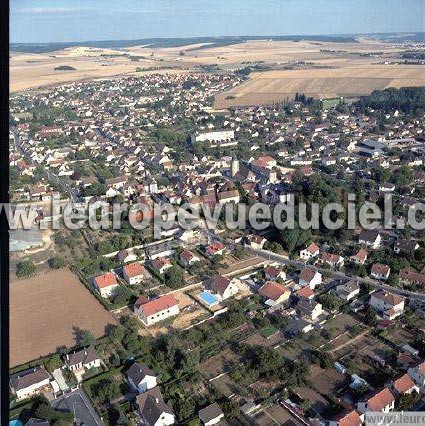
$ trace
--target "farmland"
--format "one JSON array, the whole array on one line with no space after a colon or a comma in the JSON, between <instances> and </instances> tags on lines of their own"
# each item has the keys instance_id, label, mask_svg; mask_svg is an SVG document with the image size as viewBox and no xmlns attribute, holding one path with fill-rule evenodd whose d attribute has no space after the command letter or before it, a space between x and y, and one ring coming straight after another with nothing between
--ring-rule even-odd
<instances>
[{"instance_id":1,"label":"farmland","mask_svg":"<svg viewBox=\"0 0 425 426\"><path fill-rule=\"evenodd\" d=\"M319 97L355 96L369 93L373 90L391 86L398 87L424 84L423 67L412 65L382 65L386 61L393 61L404 50L398 46L362 38L356 43L321 42L317 43L310 41L254 40L219 46L207 43L195 43L183 46L171 47L141 45L119 48L70 47L46 53L34 53L12 52L10 60L11 68L11 83L10 88L12 92L52 85L62 82L86 79L109 78L120 75L140 75L147 72L185 72L197 70L202 66L214 66L221 71L231 71L249 66L260 66L268 71L252 73L248 82L217 97L216 107L220 108L235 105L265 103L281 100L298 92ZM74 67L67 71L54 70L58 67ZM224 99L229 96L235 99Z\"/></svg>"},{"instance_id":2,"label":"farmland","mask_svg":"<svg viewBox=\"0 0 425 426\"><path fill-rule=\"evenodd\" d=\"M77 344L78 335L84 330L90 330L96 338L104 335L106 327L110 324L115 324L115 320L77 279L69 270L60 270L50 272L28 279L11 282L10 288L10 363L12 367L55 352L59 346L73 347Z\"/></svg>"},{"instance_id":3,"label":"farmland","mask_svg":"<svg viewBox=\"0 0 425 426\"><path fill-rule=\"evenodd\" d=\"M237 105L251 105L272 103L282 101L288 98L292 99L297 92L318 98L351 97L370 94L374 90L381 90L388 87L419 86L425 85L425 74L422 66L364 64L360 65L344 66L340 68L289 70L276 70L261 72L256 72L251 75L248 81L239 86L217 96L215 106L217 108L224 108Z\"/></svg>"}]
</instances>

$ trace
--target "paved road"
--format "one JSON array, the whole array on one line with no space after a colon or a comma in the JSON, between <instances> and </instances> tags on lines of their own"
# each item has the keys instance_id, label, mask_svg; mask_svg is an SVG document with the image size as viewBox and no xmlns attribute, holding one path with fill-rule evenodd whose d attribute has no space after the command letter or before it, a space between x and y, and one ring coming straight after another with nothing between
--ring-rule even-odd
<instances>
[{"instance_id":1,"label":"paved road","mask_svg":"<svg viewBox=\"0 0 425 426\"><path fill-rule=\"evenodd\" d=\"M337 279L347 281L351 279L354 279L359 282L367 284L375 288L385 290L395 294L413 299L421 300L425 302L425 294L418 293L394 287L372 279L348 275L342 272L326 269L319 266L308 265L308 267L322 273L331 273L334 279ZM201 231L212 239L215 239L233 247L240 246L252 254L261 256L273 261L283 264L294 266L301 269L306 267L306 263L291 259L286 256L281 255L261 249L256 249L249 246L245 246L241 244L237 244L222 237L214 234L210 230L204 229Z\"/></svg>"}]
</instances>

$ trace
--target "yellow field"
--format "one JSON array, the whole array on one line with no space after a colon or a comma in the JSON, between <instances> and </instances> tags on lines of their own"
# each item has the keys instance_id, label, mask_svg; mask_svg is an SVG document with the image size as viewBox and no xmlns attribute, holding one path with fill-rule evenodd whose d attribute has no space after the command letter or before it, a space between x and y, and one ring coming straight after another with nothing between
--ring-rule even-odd
<instances>
[{"instance_id":1,"label":"yellow field","mask_svg":"<svg viewBox=\"0 0 425 426\"><path fill-rule=\"evenodd\" d=\"M386 65L368 64L370 65L346 66L341 68L279 71L269 71L251 74L249 81L224 93L220 94L216 98L215 108L224 108L235 105L257 105L281 101L288 97L292 99L297 92L318 98L332 98L342 96L346 97L370 94L374 90L390 87L419 86L425 85L425 67L421 66L391 65Z\"/></svg>"},{"instance_id":2,"label":"yellow field","mask_svg":"<svg viewBox=\"0 0 425 426\"><path fill-rule=\"evenodd\" d=\"M275 70L261 73L255 73L250 76L250 81L217 98L216 108L242 104L260 104L291 97L298 91L313 96L328 97L358 95L370 93L374 89L380 89L390 86L395 87L424 84L425 67L416 66L376 65L380 62L394 60L402 50L398 47L362 38L359 43L338 43L301 41L297 42L285 41L257 40L227 46L211 47L207 44L194 44L182 47L162 48L151 48L147 46L137 46L117 50L82 47L69 48L54 52L39 54L12 53L10 62L11 70L11 81L10 88L12 92L52 85L62 82L134 74L137 67L155 70L162 67L162 72L179 72L191 70L196 66L216 64L225 69L231 70L256 63L265 65ZM308 62L307 69L282 71L283 66L298 61ZM55 71L54 68L60 65L68 65L74 67L76 71ZM359 54L382 52L380 57L364 57ZM137 61L132 61L128 55L143 57ZM316 69L317 65L330 67L325 69ZM228 96L235 96L235 99L224 99ZM169 67L178 68L170 71Z\"/></svg>"}]
</instances>

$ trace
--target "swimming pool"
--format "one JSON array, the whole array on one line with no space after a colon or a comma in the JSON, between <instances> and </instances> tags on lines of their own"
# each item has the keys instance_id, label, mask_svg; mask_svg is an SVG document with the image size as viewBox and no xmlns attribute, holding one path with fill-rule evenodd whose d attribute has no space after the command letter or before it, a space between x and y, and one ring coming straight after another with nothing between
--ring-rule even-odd
<instances>
[{"instance_id":1,"label":"swimming pool","mask_svg":"<svg viewBox=\"0 0 425 426\"><path fill-rule=\"evenodd\" d=\"M209 306L211 306L216 304L219 302L216 298L216 297L209 293L205 292L201 292L199 295L200 299Z\"/></svg>"}]
</instances>

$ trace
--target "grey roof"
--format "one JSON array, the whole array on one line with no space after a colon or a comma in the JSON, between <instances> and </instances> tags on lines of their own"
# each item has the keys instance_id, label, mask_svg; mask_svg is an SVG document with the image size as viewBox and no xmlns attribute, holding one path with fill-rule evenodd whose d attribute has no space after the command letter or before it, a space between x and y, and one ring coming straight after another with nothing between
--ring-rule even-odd
<instances>
[{"instance_id":1,"label":"grey roof","mask_svg":"<svg viewBox=\"0 0 425 426\"><path fill-rule=\"evenodd\" d=\"M89 347L88 349L84 349L77 352L75 352L66 356L66 362L69 366L76 365L80 363L81 363L85 364L96 360L100 358L93 347Z\"/></svg>"},{"instance_id":2,"label":"grey roof","mask_svg":"<svg viewBox=\"0 0 425 426\"><path fill-rule=\"evenodd\" d=\"M311 313L315 308L318 304L315 300L303 298L302 298L298 301L297 308L297 309L303 312L307 313Z\"/></svg>"},{"instance_id":3,"label":"grey roof","mask_svg":"<svg viewBox=\"0 0 425 426\"><path fill-rule=\"evenodd\" d=\"M168 413L174 415L171 409L164 401L159 387L155 387L137 396L136 400L139 407L140 412L145 420L150 426L154 426L155 424L163 413Z\"/></svg>"},{"instance_id":4,"label":"grey roof","mask_svg":"<svg viewBox=\"0 0 425 426\"><path fill-rule=\"evenodd\" d=\"M359 240L367 241L371 243L375 242L375 241L379 234L379 231L375 230L362 230L360 234L359 235Z\"/></svg>"},{"instance_id":5,"label":"grey roof","mask_svg":"<svg viewBox=\"0 0 425 426\"><path fill-rule=\"evenodd\" d=\"M130 366L130 367L127 372L127 376L132 380L134 384L138 385L146 376L151 376L155 377L157 376L155 372L150 369L146 364L141 364L135 363Z\"/></svg>"},{"instance_id":6,"label":"grey roof","mask_svg":"<svg viewBox=\"0 0 425 426\"><path fill-rule=\"evenodd\" d=\"M219 405L215 402L214 403L204 408L199 411L199 417L202 422L206 423L224 414Z\"/></svg>"},{"instance_id":7,"label":"grey roof","mask_svg":"<svg viewBox=\"0 0 425 426\"><path fill-rule=\"evenodd\" d=\"M50 378L46 370L42 367L39 367L19 373L10 378L10 384L12 388L16 391L21 390Z\"/></svg>"},{"instance_id":8,"label":"grey roof","mask_svg":"<svg viewBox=\"0 0 425 426\"><path fill-rule=\"evenodd\" d=\"M338 286L337 287L337 292L341 294L349 294L354 291L359 289L359 284L358 282L354 280L350 280L350 281L344 283Z\"/></svg>"},{"instance_id":9,"label":"grey roof","mask_svg":"<svg viewBox=\"0 0 425 426\"><path fill-rule=\"evenodd\" d=\"M297 318L291 321L286 328L286 332L294 334L297 334L310 324L309 323L303 319Z\"/></svg>"}]
</instances>

